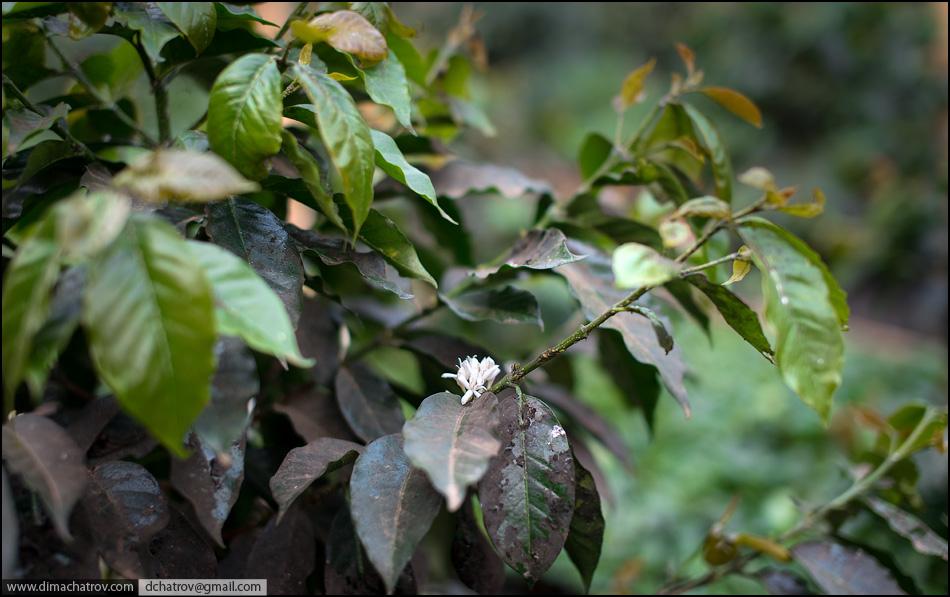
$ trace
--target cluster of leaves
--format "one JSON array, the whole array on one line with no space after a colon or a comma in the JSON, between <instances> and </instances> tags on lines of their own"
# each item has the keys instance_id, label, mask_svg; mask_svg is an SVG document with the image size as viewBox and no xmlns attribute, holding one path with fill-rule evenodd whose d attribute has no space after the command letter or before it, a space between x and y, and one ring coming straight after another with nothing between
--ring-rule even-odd
<instances>
[{"instance_id":1,"label":"cluster of leaves","mask_svg":"<svg viewBox=\"0 0 950 597\"><path fill-rule=\"evenodd\" d=\"M704 86L689 48L679 48L686 67L630 139L589 136L578 158L584 183L574 196L556 201L547 185L509 168L464 162L444 148L466 125L490 133L492 127L469 94L469 77L485 58L468 9L441 47L424 55L412 46L412 32L385 3L300 4L281 29L248 7L219 3L4 3L3 185L4 261L3 307L4 469L3 577L267 577L270 592L414 592L434 570L455 569L455 580L478 592L497 593L505 583L504 564L534 584L565 550L589 586L605 534L597 469L586 440L593 438L627 465L630 457L610 423L572 397L555 366L525 377L593 333L602 362L651 424L662 386L689 412L681 357L667 315L680 309L708 327L707 302L762 355L775 362L788 385L826 420L840 376L848 311L843 293L815 253L788 232L754 214L775 209L807 218L820 213L824 195L800 204L761 167L737 177L762 192L755 203L734 211L730 158L711 120L688 101L702 93L753 124L761 123L755 104L734 90ZM464 407L443 374L462 356L494 352L424 324L424 318L442 308L461 321L541 325L539 302L520 282L550 274L566 280L589 323L527 364L511 366L502 380ZM539 202L536 226L489 264L473 262L478 222L466 222L459 204L479 192ZM717 279L716 263L733 262L733 283L759 268L772 340L766 337L756 313ZM169 107L182 80L204 92L196 122L180 127ZM890 424L924 447L941 434L947 419L922 410L917 421ZM600 202L603 188L640 186L643 209L621 214ZM641 96L652 62L630 73L615 103L621 117ZM115 46L76 62L65 39L115 39ZM286 221L289 199L313 209L315 222L303 228ZM419 545L426 536L445 541L444 567L428 561ZM882 457L889 470L907 458L906 441ZM406 384L397 370L407 362L419 372L419 384ZM739 543L762 552L776 551L764 540ZM392 348L390 364L372 357Z\"/></svg>"}]
</instances>

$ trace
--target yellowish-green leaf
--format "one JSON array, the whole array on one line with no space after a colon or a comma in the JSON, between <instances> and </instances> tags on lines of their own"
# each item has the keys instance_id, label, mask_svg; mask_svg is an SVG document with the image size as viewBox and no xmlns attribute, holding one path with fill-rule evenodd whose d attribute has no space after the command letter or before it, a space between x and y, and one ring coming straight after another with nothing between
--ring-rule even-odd
<instances>
[{"instance_id":1,"label":"yellowish-green leaf","mask_svg":"<svg viewBox=\"0 0 950 597\"><path fill-rule=\"evenodd\" d=\"M674 248L683 247L694 239L694 235L689 225L681 219L666 219L659 226L659 231L664 247L669 248Z\"/></svg>"},{"instance_id":2,"label":"yellowish-green leaf","mask_svg":"<svg viewBox=\"0 0 950 597\"><path fill-rule=\"evenodd\" d=\"M741 93L729 88L721 87L703 87L700 91L740 118L758 128L762 128L762 118L761 113L756 105L747 97Z\"/></svg>"},{"instance_id":3,"label":"yellowish-green leaf","mask_svg":"<svg viewBox=\"0 0 950 597\"><path fill-rule=\"evenodd\" d=\"M174 149L161 149L141 157L117 175L114 180L115 186L126 189L138 198L151 202L182 201L187 202L208 202L259 190L259 185L243 177L237 170L216 154Z\"/></svg>"},{"instance_id":4,"label":"yellowish-green leaf","mask_svg":"<svg viewBox=\"0 0 950 597\"><path fill-rule=\"evenodd\" d=\"M741 257L734 260L732 266L732 273L729 279L725 281L722 285L727 286L738 282L745 278L752 268L752 264L750 258L741 258ZM743 246L742 248L748 249L747 247Z\"/></svg>"},{"instance_id":5,"label":"yellowish-green leaf","mask_svg":"<svg viewBox=\"0 0 950 597\"><path fill-rule=\"evenodd\" d=\"M677 43L676 46L677 51L681 59L687 68L687 72L691 74L695 71L695 55L692 49L682 43Z\"/></svg>"},{"instance_id":6,"label":"yellowish-green leaf","mask_svg":"<svg viewBox=\"0 0 950 597\"><path fill-rule=\"evenodd\" d=\"M731 213L729 204L715 197L709 196L704 196L689 200L680 206L674 213L674 217L700 217L707 218L724 219L729 217Z\"/></svg>"},{"instance_id":7,"label":"yellowish-green leaf","mask_svg":"<svg viewBox=\"0 0 950 597\"><path fill-rule=\"evenodd\" d=\"M627 243L617 248L613 255L613 270L617 286L623 288L635 288L660 285L676 277L680 270L680 265L664 257L648 246L635 243Z\"/></svg>"},{"instance_id":8,"label":"yellowish-green leaf","mask_svg":"<svg viewBox=\"0 0 950 597\"><path fill-rule=\"evenodd\" d=\"M777 189L774 177L770 171L762 167L757 166L749 169L738 176L737 180L742 184L767 192L773 192Z\"/></svg>"},{"instance_id":9,"label":"yellowish-green leaf","mask_svg":"<svg viewBox=\"0 0 950 597\"><path fill-rule=\"evenodd\" d=\"M639 102L643 99L644 88L646 79L653 70L656 62L655 58L651 58L650 60L630 73L625 79L622 85L620 94L618 98L619 102L620 111L624 111L633 105Z\"/></svg>"},{"instance_id":10,"label":"yellowish-green leaf","mask_svg":"<svg viewBox=\"0 0 950 597\"><path fill-rule=\"evenodd\" d=\"M813 201L808 203L781 206L779 210L783 212L797 217L806 218L813 218L823 213L826 200L824 193L820 189L816 188L813 192Z\"/></svg>"},{"instance_id":11,"label":"yellowish-green leaf","mask_svg":"<svg viewBox=\"0 0 950 597\"><path fill-rule=\"evenodd\" d=\"M291 25L291 30L297 38L307 43L326 43L338 50L355 56L365 63L376 63L386 58L388 51L386 40L376 28L360 14L352 11L344 10L319 15L308 21L296 20Z\"/></svg>"}]
</instances>

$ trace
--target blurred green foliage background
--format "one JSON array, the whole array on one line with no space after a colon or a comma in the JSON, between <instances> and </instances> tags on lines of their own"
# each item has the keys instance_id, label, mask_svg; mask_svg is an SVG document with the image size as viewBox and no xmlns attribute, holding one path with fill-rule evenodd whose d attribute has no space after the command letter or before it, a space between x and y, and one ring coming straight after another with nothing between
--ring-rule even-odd
<instances>
[{"instance_id":1,"label":"blurred green foliage background","mask_svg":"<svg viewBox=\"0 0 950 597\"><path fill-rule=\"evenodd\" d=\"M637 471L631 475L606 453L596 452L614 499L606 506L607 538L592 592L647 592L662 584L672 572L696 574L704 568L695 553L705 533L735 495L742 501L729 529L775 535L795 522L800 508L825 502L848 484L847 461L839 445L849 439L857 407L888 413L908 401L947 402L947 5L919 4L778 4L474 3L484 14L478 25L488 51L489 69L478 76L475 94L496 127L493 139L469 132L454 148L467 157L512 165L550 182L565 195L580 181L573 160L585 132L593 130L612 136L615 116L610 104L625 74L654 55L659 60L648 93L663 94L671 71L680 69L675 42L692 46L709 83L742 90L762 108L766 126L758 131L714 107L737 172L758 164L772 169L781 184L798 185L803 194L822 186L830 200L824 216L812 221L783 221L821 253L848 291L854 316L849 336L845 381L836 396L836 417L829 430L785 388L775 370L733 334L717 327L710 342L692 322L677 321L674 334L693 372L690 388L695 413L688 422L668 396L662 402L653 439L639 416L624 409L622 396L594 357L578 346L570 359L576 395L618 425L634 457ZM546 333L481 324L461 330L505 356L515 357L560 335L578 319L563 287L554 282L535 283L546 321ZM947 564L919 556L880 521L864 514L844 529L844 535L895 553L895 565L927 593L947 593ZM463 207L479 225L478 238L511 239L531 224L534 203L471 197ZM921 515L940 535L947 536L947 456L931 452L919 457ZM419 30L421 47L437 47L457 19L461 3L394 3L397 14ZM579 590L579 578L565 559L550 572L550 582ZM754 581L734 578L709 587L710 592L762 591ZM741 295L757 296L757 278L751 276L737 288ZM484 242L477 257L492 258L500 245ZM639 116L632 111L626 123L632 130Z\"/></svg>"}]
</instances>

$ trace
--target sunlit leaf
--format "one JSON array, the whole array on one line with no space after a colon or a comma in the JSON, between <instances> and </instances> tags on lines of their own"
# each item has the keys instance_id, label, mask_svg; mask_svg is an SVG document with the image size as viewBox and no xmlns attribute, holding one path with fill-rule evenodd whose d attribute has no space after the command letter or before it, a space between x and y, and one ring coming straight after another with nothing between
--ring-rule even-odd
<instances>
[{"instance_id":1,"label":"sunlit leaf","mask_svg":"<svg viewBox=\"0 0 950 597\"><path fill-rule=\"evenodd\" d=\"M117 3L113 17L115 21L136 32L145 51L150 60L155 63L161 63L165 60L160 54L167 43L179 36L179 32L170 22L156 5L149 3Z\"/></svg>"},{"instance_id":2,"label":"sunlit leaf","mask_svg":"<svg viewBox=\"0 0 950 597\"><path fill-rule=\"evenodd\" d=\"M162 11L182 32L194 48L197 54L201 54L210 44L214 36L217 23L217 11L213 2L157 2Z\"/></svg>"},{"instance_id":3,"label":"sunlit leaf","mask_svg":"<svg viewBox=\"0 0 950 597\"><path fill-rule=\"evenodd\" d=\"M620 95L618 97L619 103L619 111L624 111L636 103L642 101L644 92L644 87L646 79L654 69L656 62L655 58L651 58L650 60L630 73L622 83Z\"/></svg>"},{"instance_id":4,"label":"sunlit leaf","mask_svg":"<svg viewBox=\"0 0 950 597\"><path fill-rule=\"evenodd\" d=\"M779 211L798 217L805 218L814 218L823 213L826 200L824 193L819 189L815 188L813 194L814 200L810 203L786 205L780 206Z\"/></svg>"},{"instance_id":5,"label":"sunlit leaf","mask_svg":"<svg viewBox=\"0 0 950 597\"><path fill-rule=\"evenodd\" d=\"M259 191L259 185L246 179L229 164L215 154L181 150L166 149L155 151L138 159L114 177L115 187L127 189L134 196L150 202L180 201L187 202L205 202L224 199L230 196Z\"/></svg>"},{"instance_id":6,"label":"sunlit leaf","mask_svg":"<svg viewBox=\"0 0 950 597\"><path fill-rule=\"evenodd\" d=\"M753 125L758 128L762 128L762 117L758 108L749 98L737 91L723 87L703 87L699 91L706 95L740 118Z\"/></svg>"},{"instance_id":7,"label":"sunlit leaf","mask_svg":"<svg viewBox=\"0 0 950 597\"><path fill-rule=\"evenodd\" d=\"M297 169L317 207L331 222L342 230L346 230L338 209L332 198L332 190L326 187L320 165L312 154L298 143L296 138L290 131L282 130L282 151Z\"/></svg>"},{"instance_id":8,"label":"sunlit leaf","mask_svg":"<svg viewBox=\"0 0 950 597\"><path fill-rule=\"evenodd\" d=\"M689 200L678 207L672 217L698 217L720 219L724 219L729 217L731 213L729 204L716 197L704 196Z\"/></svg>"},{"instance_id":9,"label":"sunlit leaf","mask_svg":"<svg viewBox=\"0 0 950 597\"><path fill-rule=\"evenodd\" d=\"M409 86L405 69L402 64L390 49L386 58L374 65L358 69L367 93L374 102L391 107L399 124L408 129L412 130L411 113L412 105Z\"/></svg>"},{"instance_id":10,"label":"sunlit leaf","mask_svg":"<svg viewBox=\"0 0 950 597\"><path fill-rule=\"evenodd\" d=\"M325 42L336 49L353 55L367 63L376 63L385 59L388 51L386 40L376 28L359 13L345 10L320 14L309 21L298 20L291 23L291 30L297 38L307 43L318 43Z\"/></svg>"},{"instance_id":11,"label":"sunlit leaf","mask_svg":"<svg viewBox=\"0 0 950 597\"><path fill-rule=\"evenodd\" d=\"M417 169L407 161L394 140L389 135L374 129L371 132L375 149L376 165L390 176L408 187L418 195L434 206L442 217L453 224L458 224L455 220L443 210L439 204L435 189L428 175Z\"/></svg>"},{"instance_id":12,"label":"sunlit leaf","mask_svg":"<svg viewBox=\"0 0 950 597\"><path fill-rule=\"evenodd\" d=\"M626 243L615 250L613 256L613 270L617 286L623 288L636 288L659 285L676 277L680 269L678 264L664 257L651 248L637 243Z\"/></svg>"}]
</instances>

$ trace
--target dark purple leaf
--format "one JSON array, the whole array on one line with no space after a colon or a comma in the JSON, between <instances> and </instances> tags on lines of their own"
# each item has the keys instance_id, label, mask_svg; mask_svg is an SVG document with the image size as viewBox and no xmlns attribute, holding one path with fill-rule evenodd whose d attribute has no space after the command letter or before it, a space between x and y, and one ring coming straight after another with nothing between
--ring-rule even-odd
<instances>
[{"instance_id":1,"label":"dark purple leaf","mask_svg":"<svg viewBox=\"0 0 950 597\"><path fill-rule=\"evenodd\" d=\"M211 399L194 424L194 432L201 437L202 441L218 452L227 452L234 443L242 438L250 419L248 401L260 392L260 385L256 363L252 354L241 339L233 337L224 337L219 339L215 346L217 366L211 385Z\"/></svg>"},{"instance_id":2,"label":"dark purple leaf","mask_svg":"<svg viewBox=\"0 0 950 597\"><path fill-rule=\"evenodd\" d=\"M358 534L369 559L382 577L388 592L392 592L400 575L412 556L419 542L427 532L440 509L441 497L432 487L421 470L414 469L404 453L402 437L397 434L383 436L369 444L354 466L350 482L352 518Z\"/></svg>"},{"instance_id":3,"label":"dark purple leaf","mask_svg":"<svg viewBox=\"0 0 950 597\"><path fill-rule=\"evenodd\" d=\"M170 520L167 526L153 537L149 543L148 578L216 578L218 563L212 546L201 535L181 512L172 507Z\"/></svg>"},{"instance_id":4,"label":"dark purple leaf","mask_svg":"<svg viewBox=\"0 0 950 597\"><path fill-rule=\"evenodd\" d=\"M346 440L357 440L356 436L350 431L334 398L329 392L315 388L311 388L292 395L286 402L274 405L275 410L287 416L290 420L295 430L305 441L310 442L323 437L329 437Z\"/></svg>"},{"instance_id":5,"label":"dark purple leaf","mask_svg":"<svg viewBox=\"0 0 950 597\"><path fill-rule=\"evenodd\" d=\"M340 334L341 318L340 307L325 298L304 298L297 334L297 341L304 357L315 359L315 365L311 369L314 379L319 385L328 385L333 379L339 366L341 357Z\"/></svg>"},{"instance_id":6,"label":"dark purple leaf","mask_svg":"<svg viewBox=\"0 0 950 597\"><path fill-rule=\"evenodd\" d=\"M796 545L792 550L795 560L805 568L819 587L827 594L834 595L905 595L888 570L873 558L857 548L847 547L831 541L812 541Z\"/></svg>"},{"instance_id":7,"label":"dark purple leaf","mask_svg":"<svg viewBox=\"0 0 950 597\"><path fill-rule=\"evenodd\" d=\"M70 538L68 523L70 514L76 502L83 496L88 480L84 454L65 430L48 418L28 413L16 416L2 427L2 446L3 458L11 472L20 476L28 487L40 496L59 535L65 539Z\"/></svg>"},{"instance_id":8,"label":"dark purple leaf","mask_svg":"<svg viewBox=\"0 0 950 597\"><path fill-rule=\"evenodd\" d=\"M326 543L326 561L324 571L324 581L325 593L329 595L364 595L383 594L385 590L382 579L368 560L357 535L348 508L343 506L334 517ZM406 566L399 578L394 594L416 594L416 585L411 564Z\"/></svg>"},{"instance_id":9,"label":"dark purple leaf","mask_svg":"<svg viewBox=\"0 0 950 597\"><path fill-rule=\"evenodd\" d=\"M113 396L106 396L92 400L85 405L77 416L67 427L67 431L82 451L86 454L103 430L120 411L118 403Z\"/></svg>"},{"instance_id":10,"label":"dark purple leaf","mask_svg":"<svg viewBox=\"0 0 950 597\"><path fill-rule=\"evenodd\" d=\"M485 277L498 271L504 266L515 268L522 267L539 270L552 269L561 265L579 260L581 257L572 253L566 245L566 238L563 232L556 228L542 230L538 229L529 231L516 242L507 256L492 265L478 268L475 273L481 277Z\"/></svg>"},{"instance_id":11,"label":"dark purple leaf","mask_svg":"<svg viewBox=\"0 0 950 597\"><path fill-rule=\"evenodd\" d=\"M504 561L529 581L537 581L555 560L565 543L574 508L574 465L565 431L550 408L538 399L528 395L516 396L507 390L500 398L500 405L502 450L494 460L479 485L479 496L488 533Z\"/></svg>"},{"instance_id":12,"label":"dark purple leaf","mask_svg":"<svg viewBox=\"0 0 950 597\"><path fill-rule=\"evenodd\" d=\"M279 507L278 522L297 497L301 494L315 481L325 474L353 461L363 450L362 446L348 441L326 437L315 440L305 446L291 450L270 482L271 492Z\"/></svg>"},{"instance_id":13,"label":"dark purple leaf","mask_svg":"<svg viewBox=\"0 0 950 597\"><path fill-rule=\"evenodd\" d=\"M460 581L479 594L492 595L499 594L504 584L505 575L504 564L495 552L490 542L479 527L475 517L473 504L469 501L460 509L457 519L457 524L451 548L452 562Z\"/></svg>"},{"instance_id":14,"label":"dark purple leaf","mask_svg":"<svg viewBox=\"0 0 950 597\"><path fill-rule=\"evenodd\" d=\"M363 365L355 364L350 366L341 367L337 373L335 384L337 402L344 417L352 430L363 440L369 442L385 435L399 432L404 422L404 418L398 399L386 382L378 377Z\"/></svg>"},{"instance_id":15,"label":"dark purple leaf","mask_svg":"<svg viewBox=\"0 0 950 597\"><path fill-rule=\"evenodd\" d=\"M17 557L19 546L19 526L14 499L5 468L2 468L2 579L14 579L17 565Z\"/></svg>"},{"instance_id":16,"label":"dark purple leaf","mask_svg":"<svg viewBox=\"0 0 950 597\"><path fill-rule=\"evenodd\" d=\"M527 177L523 173L511 168L489 164L476 164L457 160L450 163L432 175L432 181L439 196L444 196L456 199L472 193L485 193L494 192L509 198L517 199L529 194L548 194L552 191L547 183Z\"/></svg>"},{"instance_id":17,"label":"dark purple leaf","mask_svg":"<svg viewBox=\"0 0 950 597\"><path fill-rule=\"evenodd\" d=\"M566 551L580 573L584 583L585 590L589 592L592 579L600 558L604 537L605 523L601 508L601 500L592 475L575 459L575 506L565 547Z\"/></svg>"},{"instance_id":18,"label":"dark purple leaf","mask_svg":"<svg viewBox=\"0 0 950 597\"><path fill-rule=\"evenodd\" d=\"M306 580L316 566L316 541L310 521L298 508L290 508L280 525L276 517L272 518L257 539L247 559L246 578L266 578L268 582L268 593L273 594L301 595L306 593Z\"/></svg>"},{"instance_id":19,"label":"dark purple leaf","mask_svg":"<svg viewBox=\"0 0 950 597\"><path fill-rule=\"evenodd\" d=\"M765 587L769 594L774 595L809 595L813 594L805 580L796 574L788 570L768 567L756 573L756 577Z\"/></svg>"}]
</instances>

